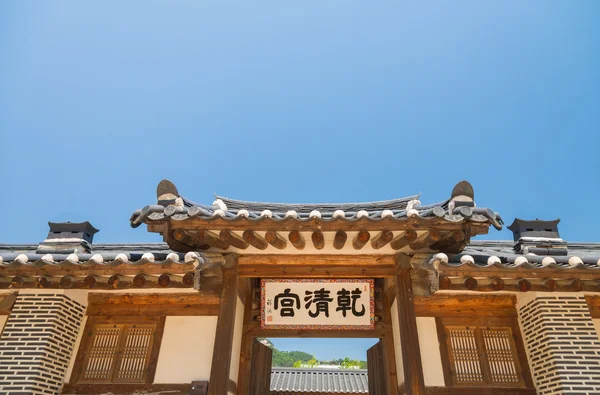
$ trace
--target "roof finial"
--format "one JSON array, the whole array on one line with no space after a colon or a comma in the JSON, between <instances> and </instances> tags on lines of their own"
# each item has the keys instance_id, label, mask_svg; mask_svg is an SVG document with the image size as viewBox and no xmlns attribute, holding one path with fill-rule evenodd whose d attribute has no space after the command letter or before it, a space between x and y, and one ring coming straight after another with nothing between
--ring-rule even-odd
<instances>
[{"instance_id":1,"label":"roof finial","mask_svg":"<svg viewBox=\"0 0 600 395\"><path fill-rule=\"evenodd\" d=\"M180 196L176 187L170 180L164 179L157 185L157 198L160 202L160 200L171 200L176 198Z\"/></svg>"},{"instance_id":2,"label":"roof finial","mask_svg":"<svg viewBox=\"0 0 600 395\"><path fill-rule=\"evenodd\" d=\"M452 191L451 198L453 200L458 197L461 196L469 197L472 200L470 201L474 200L474 191L472 185L468 182L464 180L456 184ZM461 199L456 199L459 200L463 200Z\"/></svg>"}]
</instances>

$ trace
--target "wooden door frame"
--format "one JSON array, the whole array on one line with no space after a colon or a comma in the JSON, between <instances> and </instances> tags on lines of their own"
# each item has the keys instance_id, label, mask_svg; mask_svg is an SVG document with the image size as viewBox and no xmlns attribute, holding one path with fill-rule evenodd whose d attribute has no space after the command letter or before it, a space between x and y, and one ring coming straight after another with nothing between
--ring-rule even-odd
<instances>
[{"instance_id":1,"label":"wooden door frame","mask_svg":"<svg viewBox=\"0 0 600 395\"><path fill-rule=\"evenodd\" d=\"M255 338L369 338L378 339L383 342L386 351L385 356L385 368L388 373L390 395L398 395L398 389L395 352L391 314L391 302L386 293L382 288L381 296L383 303L383 321L376 321L374 330L342 330L306 329L289 330L285 329L265 329L261 328L260 322L254 320L255 313L252 309L252 294L247 300L245 306L239 371L237 385L237 395L243 395L247 393L251 371L252 355L252 343ZM361 276L366 279L382 278L386 283L393 280L393 276ZM248 292L252 292L251 288Z\"/></svg>"}]
</instances>

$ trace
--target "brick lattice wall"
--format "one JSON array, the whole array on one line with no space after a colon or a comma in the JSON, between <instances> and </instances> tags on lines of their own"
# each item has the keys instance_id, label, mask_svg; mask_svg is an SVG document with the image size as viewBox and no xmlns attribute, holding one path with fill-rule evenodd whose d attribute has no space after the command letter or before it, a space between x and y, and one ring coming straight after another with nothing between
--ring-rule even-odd
<instances>
[{"instance_id":1,"label":"brick lattice wall","mask_svg":"<svg viewBox=\"0 0 600 395\"><path fill-rule=\"evenodd\" d=\"M59 394L61 389L84 313L85 307L62 294L40 294L36 295L19 295L0 338L0 394Z\"/></svg>"},{"instance_id":2,"label":"brick lattice wall","mask_svg":"<svg viewBox=\"0 0 600 395\"><path fill-rule=\"evenodd\" d=\"M531 369L538 393L543 395L554 394L600 394L600 341L592 320L585 298L581 296L539 296L519 308L519 316L523 330L524 341L529 353Z\"/></svg>"}]
</instances>

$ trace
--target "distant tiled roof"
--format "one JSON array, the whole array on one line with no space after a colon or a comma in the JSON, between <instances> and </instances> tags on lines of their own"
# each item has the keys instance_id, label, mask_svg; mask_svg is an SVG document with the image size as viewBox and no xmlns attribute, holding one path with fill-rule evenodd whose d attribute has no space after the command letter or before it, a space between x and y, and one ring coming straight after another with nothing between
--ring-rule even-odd
<instances>
[{"instance_id":1,"label":"distant tiled roof","mask_svg":"<svg viewBox=\"0 0 600 395\"><path fill-rule=\"evenodd\" d=\"M132 228L144 223L168 219L181 220L196 218L209 220L221 218L231 220L247 219L256 221L268 219L278 221L290 219L301 221L307 221L316 219L325 221L342 220L350 221L369 220L375 221L388 218L402 220L410 218L443 219L449 222L473 221L474 222L489 223L498 229L502 228L502 220L498 214L489 209L474 206L472 186L464 180L455 187L451 198L435 204L422 205L417 195L391 200L356 203L324 203L320 204L288 203L264 203L236 200L217 196L212 205L199 204L180 196L175 186L169 180L163 180L157 188L158 204L150 205L134 212L130 219Z\"/></svg>"},{"instance_id":2,"label":"distant tiled roof","mask_svg":"<svg viewBox=\"0 0 600 395\"><path fill-rule=\"evenodd\" d=\"M75 253L65 254L49 253L41 254L37 252L39 246L35 244L0 244L0 265L7 266L27 265L38 266L63 264L80 265L93 265L100 264L113 266L125 263L140 265L148 263L157 265L173 263L193 263L201 254L194 252L185 254L172 251L166 243L131 243L129 244L94 244L92 253Z\"/></svg>"},{"instance_id":3,"label":"distant tiled roof","mask_svg":"<svg viewBox=\"0 0 600 395\"><path fill-rule=\"evenodd\" d=\"M334 370L322 369L273 368L271 374L271 391L290 392L341 393L368 393L368 375L367 370L357 369Z\"/></svg>"},{"instance_id":4,"label":"distant tiled roof","mask_svg":"<svg viewBox=\"0 0 600 395\"><path fill-rule=\"evenodd\" d=\"M462 253L449 255L443 254L435 254L432 259L447 267L454 267L468 265L474 268L492 268L511 269L518 268L541 269L545 268L562 269L585 269L596 270L600 269L600 243L568 243L561 240L561 244L566 247L554 252L552 248L547 248L545 254L539 252L535 254L531 253L515 252L515 244L511 241L472 241ZM538 245L549 241L541 239L537 241Z\"/></svg>"}]
</instances>

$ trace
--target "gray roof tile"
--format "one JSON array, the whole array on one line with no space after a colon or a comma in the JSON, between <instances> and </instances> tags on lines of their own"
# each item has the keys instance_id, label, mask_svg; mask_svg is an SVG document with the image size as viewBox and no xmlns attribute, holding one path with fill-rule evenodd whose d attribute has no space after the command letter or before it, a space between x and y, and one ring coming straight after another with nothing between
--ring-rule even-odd
<instances>
[{"instance_id":1,"label":"gray roof tile","mask_svg":"<svg viewBox=\"0 0 600 395\"><path fill-rule=\"evenodd\" d=\"M359 369L350 369L344 370L330 369L309 369L287 368L273 368L271 374L271 391L280 391L338 393L368 393L368 375L367 370Z\"/></svg>"}]
</instances>

